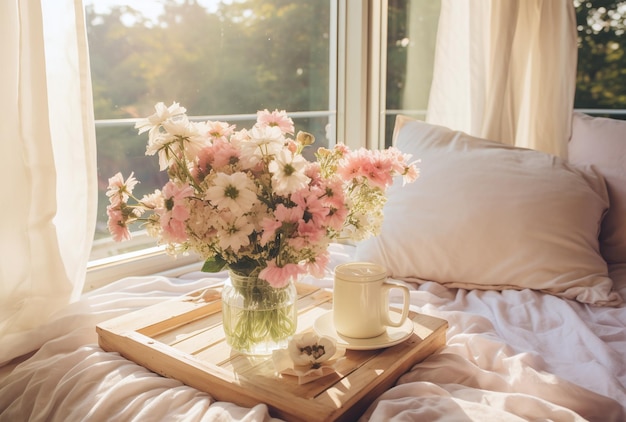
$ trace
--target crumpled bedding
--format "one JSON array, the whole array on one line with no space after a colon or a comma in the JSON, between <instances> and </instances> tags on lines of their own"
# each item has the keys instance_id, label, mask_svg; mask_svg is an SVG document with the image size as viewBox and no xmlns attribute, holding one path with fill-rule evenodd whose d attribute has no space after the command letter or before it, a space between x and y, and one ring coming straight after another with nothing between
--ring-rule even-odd
<instances>
[{"instance_id":1,"label":"crumpled bedding","mask_svg":"<svg viewBox=\"0 0 626 422\"><path fill-rule=\"evenodd\" d=\"M376 421L511 421L534 420L569 421L626 421L626 307L612 308L594 307L529 290L496 292L449 289L430 281L421 285L410 284L412 310L447 319L449 323L446 346L404 374L395 385L373 402L361 419ZM268 421L273 420L264 404L249 408L213 400L210 395L171 379L162 377L113 353L107 353L98 347L95 326L99 322L223 281L227 273L210 274L193 272L177 278L153 277L128 277L84 295L80 301L70 305L39 330L44 345L21 362L0 366L0 421ZM336 244L331 247L331 268L340 263L350 261L354 255L354 246ZM626 268L618 268L617 290L626 296ZM332 288L331 273L321 280L308 278L304 281Z\"/></svg>"}]
</instances>

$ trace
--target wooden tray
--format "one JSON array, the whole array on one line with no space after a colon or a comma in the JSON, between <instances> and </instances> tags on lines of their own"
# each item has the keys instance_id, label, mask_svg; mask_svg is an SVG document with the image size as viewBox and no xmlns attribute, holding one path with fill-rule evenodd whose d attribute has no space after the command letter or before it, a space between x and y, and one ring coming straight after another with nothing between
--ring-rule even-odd
<instances>
[{"instance_id":1,"label":"wooden tray","mask_svg":"<svg viewBox=\"0 0 626 422\"><path fill-rule=\"evenodd\" d=\"M411 337L402 343L385 349L371 350L345 350L345 357L336 365L337 372L307 384L298 385L297 378L276 373L271 357L246 356L235 352L225 343L221 318L220 286L202 290L119 317L100 324L96 327L100 346L107 351L115 352L161 375L179 380L188 385L208 393L217 400L231 402L248 408L264 402L273 416L291 421L320 420L328 421L357 419L375 398L393 385L400 375L445 344L447 324L445 320L421 314L410 313L415 329ZM309 285L299 284L298 289L298 333L310 330L315 319L332 308L332 293Z\"/></svg>"}]
</instances>

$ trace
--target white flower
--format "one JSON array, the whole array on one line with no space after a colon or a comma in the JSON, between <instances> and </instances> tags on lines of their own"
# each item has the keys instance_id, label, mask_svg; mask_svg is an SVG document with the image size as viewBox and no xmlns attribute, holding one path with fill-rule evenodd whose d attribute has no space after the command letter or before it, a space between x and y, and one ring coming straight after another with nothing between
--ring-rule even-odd
<instances>
[{"instance_id":1,"label":"white flower","mask_svg":"<svg viewBox=\"0 0 626 422\"><path fill-rule=\"evenodd\" d=\"M168 166L172 164L174 157L182 152L188 161L193 162L197 156L200 150L209 144L207 139L199 134L196 125L188 120L187 116L183 116L179 119L173 120L168 120L161 123L166 132L155 132L150 134L146 150L146 155L153 155L158 152L159 160L160 170L165 170Z\"/></svg>"},{"instance_id":2,"label":"white flower","mask_svg":"<svg viewBox=\"0 0 626 422\"><path fill-rule=\"evenodd\" d=\"M273 161L269 163L269 170L272 174L273 190L280 195L287 195L297 191L306 187L310 181L310 178L306 176L305 172L308 161L300 155L295 155L287 149L283 149L276 154Z\"/></svg>"},{"instance_id":3,"label":"white flower","mask_svg":"<svg viewBox=\"0 0 626 422\"><path fill-rule=\"evenodd\" d=\"M171 118L182 115L186 113L186 109L180 106L178 102L173 102L171 106L166 107L163 102L158 102L155 106L156 113L144 119L139 120L135 125L135 129L139 129L138 133L141 134L150 129L150 136L157 131L159 126L165 121Z\"/></svg>"},{"instance_id":4,"label":"white flower","mask_svg":"<svg viewBox=\"0 0 626 422\"><path fill-rule=\"evenodd\" d=\"M242 247L250 244L249 236L254 230L254 225L249 222L246 218L240 215L238 216L229 211L220 212L220 222L218 223L219 245L223 250L230 248L236 253Z\"/></svg>"},{"instance_id":5,"label":"white flower","mask_svg":"<svg viewBox=\"0 0 626 422\"><path fill-rule=\"evenodd\" d=\"M189 162L194 162L200 150L209 145L210 143L206 136L202 136L199 132L198 128L195 123L190 122L185 115L184 118L176 120L169 120L163 123L163 128L178 141L174 145L174 151L178 153L182 152Z\"/></svg>"},{"instance_id":6,"label":"white flower","mask_svg":"<svg viewBox=\"0 0 626 422\"><path fill-rule=\"evenodd\" d=\"M330 359L336 353L336 343L332 338L323 336L321 337L311 332L307 332L298 336L294 336L288 345L288 351L291 359L296 366L304 366L319 367L320 364Z\"/></svg>"},{"instance_id":7,"label":"white flower","mask_svg":"<svg viewBox=\"0 0 626 422\"><path fill-rule=\"evenodd\" d=\"M158 152L160 170L163 170L167 168L170 162L171 157L166 147L173 142L175 138L169 134L163 133L155 132L154 136L151 135L148 142L145 155L153 155Z\"/></svg>"},{"instance_id":8,"label":"white flower","mask_svg":"<svg viewBox=\"0 0 626 422\"><path fill-rule=\"evenodd\" d=\"M223 173L218 173L212 181L212 186L207 189L205 198L220 209L228 209L236 215L241 215L250 210L257 200L254 183L248 177L244 172L236 172L230 175Z\"/></svg>"},{"instance_id":9,"label":"white flower","mask_svg":"<svg viewBox=\"0 0 626 422\"><path fill-rule=\"evenodd\" d=\"M155 209L164 207L164 199L161 191L157 189L153 192L149 194L144 195L140 202L149 209Z\"/></svg>"},{"instance_id":10,"label":"white flower","mask_svg":"<svg viewBox=\"0 0 626 422\"><path fill-rule=\"evenodd\" d=\"M253 127L247 134L250 139L241 142L242 156L249 159L250 162L258 162L264 157L273 156L283 149L285 141L284 136L280 128L275 126L268 126L264 127Z\"/></svg>"}]
</instances>

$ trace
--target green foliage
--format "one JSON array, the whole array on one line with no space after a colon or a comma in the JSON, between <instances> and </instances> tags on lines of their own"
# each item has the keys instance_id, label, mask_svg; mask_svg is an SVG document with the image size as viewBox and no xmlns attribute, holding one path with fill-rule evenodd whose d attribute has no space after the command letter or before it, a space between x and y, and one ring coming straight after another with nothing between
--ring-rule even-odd
<instances>
[{"instance_id":1,"label":"green foliage","mask_svg":"<svg viewBox=\"0 0 626 422\"><path fill-rule=\"evenodd\" d=\"M91 9L87 10L88 33L97 119L141 117L151 114L155 102L183 101L191 115L255 113L259 108L284 109L291 112L303 110L324 110L328 109L330 7L327 1L251 0L221 4L215 13L210 13L194 0L185 1L163 0L164 12L155 23L128 7L114 7L108 14L97 14Z\"/></svg>"},{"instance_id":2,"label":"green foliage","mask_svg":"<svg viewBox=\"0 0 626 422\"><path fill-rule=\"evenodd\" d=\"M577 86L575 104L575 108L596 108L619 109L626 108L626 43L624 37L624 33L626 29L626 1L614 0L589 0L585 1L575 0L579 44L578 59Z\"/></svg>"},{"instance_id":3,"label":"green foliage","mask_svg":"<svg viewBox=\"0 0 626 422\"><path fill-rule=\"evenodd\" d=\"M436 39L441 2L430 0L388 0L387 38L386 43L387 57L386 80L386 110L423 110L427 108L434 63ZM385 128L386 132L385 137L388 147L391 142L392 134L395 123L395 115L390 114L386 117Z\"/></svg>"},{"instance_id":4,"label":"green foliage","mask_svg":"<svg viewBox=\"0 0 626 422\"><path fill-rule=\"evenodd\" d=\"M204 263L202 267L201 271L206 272L218 272L224 269L227 263L224 259L219 256L214 256L214 257L207 259Z\"/></svg>"},{"instance_id":5,"label":"green foliage","mask_svg":"<svg viewBox=\"0 0 626 422\"><path fill-rule=\"evenodd\" d=\"M85 8L91 65L95 119L117 119L145 117L153 113L155 103L161 101L169 105L173 100L184 104L190 116L199 115L253 114L262 109L283 109L289 112L329 109L329 57L330 1L243 0L220 4L214 13L209 12L195 0L161 0L164 12L154 21L129 6L113 7L108 13L97 13L90 7ZM109 177L120 171L127 177L132 170L141 182L136 193L140 196L162 186L168 177L159 171L155 156L145 156L146 136L138 136L131 124L109 127L97 127L98 151L99 203L97 237L108 236L105 192ZM324 146L326 118L298 120L298 127L316 136L316 146Z\"/></svg>"}]
</instances>

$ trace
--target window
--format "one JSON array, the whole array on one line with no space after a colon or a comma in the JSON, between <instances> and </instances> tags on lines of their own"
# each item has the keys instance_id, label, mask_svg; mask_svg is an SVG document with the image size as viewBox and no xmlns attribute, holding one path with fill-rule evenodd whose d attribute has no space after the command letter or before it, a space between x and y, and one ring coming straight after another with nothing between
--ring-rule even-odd
<instances>
[{"instance_id":1,"label":"window","mask_svg":"<svg viewBox=\"0 0 626 422\"><path fill-rule=\"evenodd\" d=\"M109 178L120 170L126 178L132 170L141 182L134 191L139 197L163 186L168 176L159 171L156 157L145 155L147 135L139 136L134 128L136 120L154 113L155 102L162 101L168 105L175 101L187 108L188 115L198 119L222 120L247 128L255 121L257 109L286 109L298 128L315 134L317 147L335 143L337 63L337 3L333 1L220 1L210 0L114 1L86 0L85 4L92 73L98 154L99 203L97 227L90 268L102 266L127 253L127 258L138 254L133 251L154 252L155 240L138 232L130 242L113 243L108 232L106 210L108 202L105 193Z\"/></svg>"},{"instance_id":2,"label":"window","mask_svg":"<svg viewBox=\"0 0 626 422\"><path fill-rule=\"evenodd\" d=\"M402 114L421 119L425 119L433 71L436 38L441 2L437 0L433 1L415 0L389 0L387 12L386 76L384 126L384 139L387 146L391 145L391 137L396 116Z\"/></svg>"},{"instance_id":3,"label":"window","mask_svg":"<svg viewBox=\"0 0 626 422\"><path fill-rule=\"evenodd\" d=\"M626 28L626 1L614 0L601 1L597 0L574 0L579 38L577 85L575 101L575 108L590 114L599 115L615 118L626 119L626 42L624 36Z\"/></svg>"},{"instance_id":4,"label":"window","mask_svg":"<svg viewBox=\"0 0 626 422\"><path fill-rule=\"evenodd\" d=\"M388 0L387 18L386 71L384 126L385 145L390 145L395 116L403 114L419 118L425 118L432 75L437 28L441 1L417 0ZM589 114L626 120L626 40L624 36L626 29L626 0L573 0L576 14L579 45L576 95L574 107Z\"/></svg>"}]
</instances>

